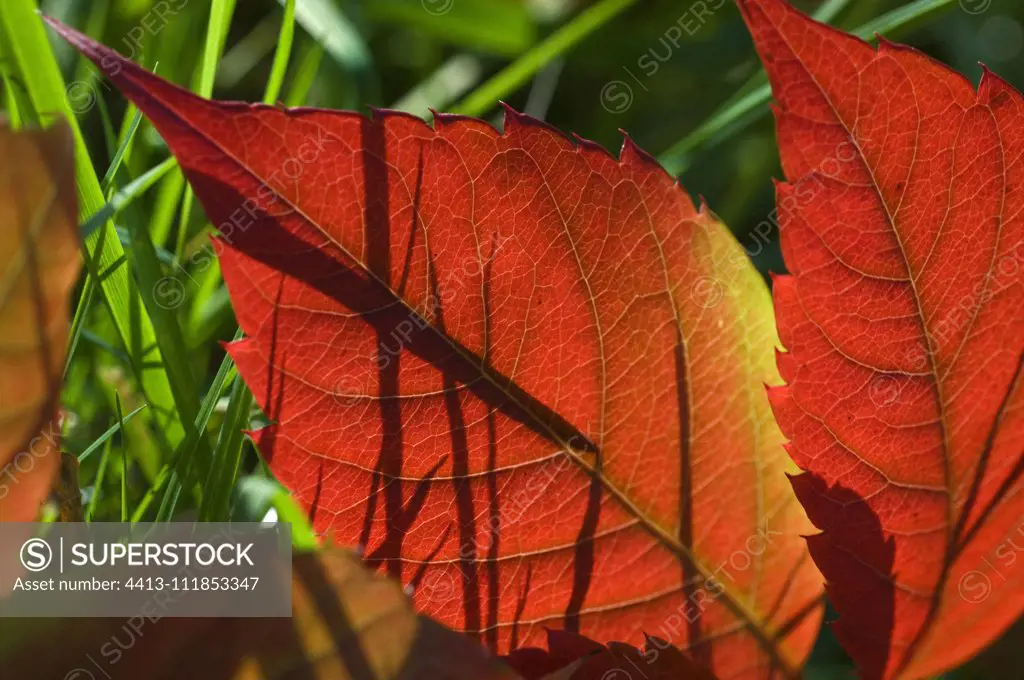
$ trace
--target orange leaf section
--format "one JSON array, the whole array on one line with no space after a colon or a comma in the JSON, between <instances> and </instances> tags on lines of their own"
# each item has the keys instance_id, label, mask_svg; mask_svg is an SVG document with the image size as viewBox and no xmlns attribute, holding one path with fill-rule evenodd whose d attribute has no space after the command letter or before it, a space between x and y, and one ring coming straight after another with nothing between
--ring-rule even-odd
<instances>
[{"instance_id":1,"label":"orange leaf section","mask_svg":"<svg viewBox=\"0 0 1024 680\"><path fill-rule=\"evenodd\" d=\"M0 634L7 645L0 646L0 665L6 677L28 680L103 678L107 680L293 680L519 680L519 676L461 636L416 613L397 583L366 570L357 557L337 549L321 553L296 555L293 559L292 616L288 618L176 618L168 616L167 601L156 598L137 615L127 619L0 619Z\"/></svg>"},{"instance_id":2,"label":"orange leaf section","mask_svg":"<svg viewBox=\"0 0 1024 680\"><path fill-rule=\"evenodd\" d=\"M792 276L778 278L774 291L781 338L788 352L778 357L785 386L771 390L772 403L796 462L809 473L795 479L798 495L821 534L810 539L811 553L827 579L829 595L841 615L834 630L868 677L926 677L960 664L1007 628L1024 610L1024 568L1017 564L1024 531L1024 391L1021 374L1024 334L1024 98L987 70L976 92L964 78L912 49L882 41L878 51L860 40L809 20L780 0L744 0L739 2L769 76L777 103L777 132L786 182L777 188L783 253Z\"/></svg>"},{"instance_id":3,"label":"orange leaf section","mask_svg":"<svg viewBox=\"0 0 1024 680\"><path fill-rule=\"evenodd\" d=\"M697 210L683 190L627 139L618 160L587 141L569 139L537 121L507 110L503 134L478 120L439 114L432 127L398 112L355 113L204 101L150 74L55 22L58 30L101 66L161 131L221 235L215 244L245 339L229 347L241 373L275 424L260 433L259 446L277 475L315 515L315 526L342 543L362 545L368 558L413 589L420 610L500 651L543 643L545 627L561 627L597 639L642 644L645 632L680 647L723 678L793 676L810 650L820 619L820 580L800 535L811 529L785 477L788 462L761 385L778 379L772 356L775 337L768 293L739 246L709 210Z\"/></svg>"},{"instance_id":4,"label":"orange leaf section","mask_svg":"<svg viewBox=\"0 0 1024 680\"><path fill-rule=\"evenodd\" d=\"M68 332L67 299L79 272L74 162L69 128L62 124L45 131L12 132L5 124L0 124L0 317L0 521L25 522L34 521L60 463L56 414Z\"/></svg>"}]
</instances>

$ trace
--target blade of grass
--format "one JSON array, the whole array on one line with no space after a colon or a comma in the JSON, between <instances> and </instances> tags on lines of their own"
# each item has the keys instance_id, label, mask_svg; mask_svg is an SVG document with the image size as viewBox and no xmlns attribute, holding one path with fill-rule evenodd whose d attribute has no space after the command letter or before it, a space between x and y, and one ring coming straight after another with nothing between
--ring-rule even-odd
<instances>
[{"instance_id":1,"label":"blade of grass","mask_svg":"<svg viewBox=\"0 0 1024 680\"><path fill-rule=\"evenodd\" d=\"M279 33L271 75L266 85L262 101L271 105L277 100L289 62L294 34L295 20L295 0L289 0L285 5L285 14ZM222 281L219 262L213 258L208 267L198 273L198 287L192 304L189 309L189 320L187 325L188 329L201 328L203 319L208 310L208 303L220 289ZM175 252L178 262L184 254L185 246L179 243L180 249ZM191 345L196 346L195 337L190 334ZM179 236L184 232L179 231Z\"/></svg>"},{"instance_id":2,"label":"blade of grass","mask_svg":"<svg viewBox=\"0 0 1024 680\"><path fill-rule=\"evenodd\" d=\"M112 196L109 201L79 229L83 241L96 230L148 189L176 164L173 158L169 158L162 163L131 182L121 190ZM67 376L68 370L75 355L84 326L94 300L98 273L95 260L86 253L85 260L86 279L83 285L83 291L76 306L69 336L69 345L62 378Z\"/></svg>"},{"instance_id":3,"label":"blade of grass","mask_svg":"<svg viewBox=\"0 0 1024 680\"><path fill-rule=\"evenodd\" d=\"M711 146L727 138L731 132L741 129L761 116L765 112L750 107L752 101L756 103L768 88L766 74L760 69L738 89L736 93L715 110L703 124L666 153L673 156L666 168L670 173L676 175L682 173L691 163L690 154L697 148L704 145ZM849 4L851 0L828 0L812 14L813 18L824 23L830 23Z\"/></svg>"},{"instance_id":4,"label":"blade of grass","mask_svg":"<svg viewBox=\"0 0 1024 680\"><path fill-rule=\"evenodd\" d=\"M831 23L835 18L850 2L850 0L827 0L811 15L817 20L826 23Z\"/></svg>"},{"instance_id":5,"label":"blade of grass","mask_svg":"<svg viewBox=\"0 0 1024 680\"><path fill-rule=\"evenodd\" d=\"M853 32L863 39L872 39L876 33L884 35L909 29L929 19L933 14L949 8L954 4L954 0L917 0L890 11L864 24Z\"/></svg>"},{"instance_id":6,"label":"blade of grass","mask_svg":"<svg viewBox=\"0 0 1024 680\"><path fill-rule=\"evenodd\" d=\"M88 329L83 329L80 335L80 339L100 349L114 358L123 365L128 366L132 360L125 350L108 342L104 337Z\"/></svg>"},{"instance_id":7,"label":"blade of grass","mask_svg":"<svg viewBox=\"0 0 1024 680\"><path fill-rule=\"evenodd\" d=\"M220 60L215 80L224 89L237 89L244 77L251 73L264 58L275 51L275 41L279 28L279 20L272 12L260 19L245 35L238 38L224 53Z\"/></svg>"},{"instance_id":8,"label":"blade of grass","mask_svg":"<svg viewBox=\"0 0 1024 680\"><path fill-rule=\"evenodd\" d=\"M90 10L83 26L83 33L96 36L101 35L108 20L111 0L99 0L91 3ZM75 63L75 67L72 77L75 83L84 83L94 94L98 92L94 87L103 85L99 83L100 77L90 61L78 55L76 51L66 53ZM73 17L63 15L56 18L67 23L64 19L74 21ZM52 3L46 7L47 13L53 12ZM86 107L81 111L75 113L85 113L90 107ZM58 55L58 64L62 56Z\"/></svg>"},{"instance_id":9,"label":"blade of grass","mask_svg":"<svg viewBox=\"0 0 1024 680\"><path fill-rule=\"evenodd\" d=\"M356 87L346 89L341 99L341 108L355 108L367 102L377 101L377 86L373 79L373 64L371 52L359 31L333 0L305 0L296 6L296 21L341 68ZM279 4L284 4L285 0L278 0Z\"/></svg>"},{"instance_id":10,"label":"blade of grass","mask_svg":"<svg viewBox=\"0 0 1024 680\"><path fill-rule=\"evenodd\" d=\"M131 518L132 523L136 523L142 521L146 513L159 493L164 490L166 484L173 474L174 468L177 462L177 458L172 458L172 460L165 464L146 491L136 508Z\"/></svg>"},{"instance_id":11,"label":"blade of grass","mask_svg":"<svg viewBox=\"0 0 1024 680\"><path fill-rule=\"evenodd\" d=\"M69 338L68 350L62 375L62 382L66 379L78 346L85 322L91 309L95 293L95 287L93 274L87 270L86 280L83 286L85 290L76 307L70 331Z\"/></svg>"},{"instance_id":12,"label":"blade of grass","mask_svg":"<svg viewBox=\"0 0 1024 680\"><path fill-rule=\"evenodd\" d=\"M236 378L233 385L224 422L220 431L215 451L215 460L219 463L212 486L215 491L211 498L206 516L201 512L200 521L226 521L229 515L231 492L235 485L242 463L244 443L245 439L244 430L248 427L249 417L254 401L252 394L242 379Z\"/></svg>"},{"instance_id":13,"label":"blade of grass","mask_svg":"<svg viewBox=\"0 0 1024 680\"><path fill-rule=\"evenodd\" d=\"M92 521L101 492L105 478L107 468L109 464L110 454L112 447L112 441L108 438L105 442L103 451L93 484L92 493L85 514L85 521L88 522Z\"/></svg>"},{"instance_id":14,"label":"blade of grass","mask_svg":"<svg viewBox=\"0 0 1024 680\"><path fill-rule=\"evenodd\" d=\"M129 114L134 109L134 113L130 119L126 116L127 126L125 133L121 135L121 141L101 182L101 188L105 196L108 195L112 187L113 180L138 129L142 119L142 113L132 105L129 108Z\"/></svg>"},{"instance_id":15,"label":"blade of grass","mask_svg":"<svg viewBox=\"0 0 1024 680\"><path fill-rule=\"evenodd\" d=\"M670 174L678 175L689 167L694 150L719 143L766 113L771 91L763 72L759 72L743 88L747 87L753 82L761 81L762 85L737 99L728 101L693 131L658 157L659 161ZM870 39L876 34L888 34L910 26L953 4L955 0L917 0L911 3L882 15L851 32L863 39ZM839 10L834 7L839 2L831 2L821 7L816 17L820 20L831 20Z\"/></svg>"},{"instance_id":16,"label":"blade of grass","mask_svg":"<svg viewBox=\"0 0 1024 680\"><path fill-rule=\"evenodd\" d=\"M284 14L279 34L271 71L264 94L263 102L267 104L274 104L279 96L290 58L294 35L296 0L286 0L284 8Z\"/></svg>"},{"instance_id":17,"label":"blade of grass","mask_svg":"<svg viewBox=\"0 0 1024 680\"><path fill-rule=\"evenodd\" d=\"M21 111L28 107L28 98L27 94L18 82L10 67L11 57L7 54L11 51L7 44L7 39L4 31L0 29L0 79L3 85L2 102L9 121L13 129L20 129L23 124Z\"/></svg>"},{"instance_id":18,"label":"blade of grass","mask_svg":"<svg viewBox=\"0 0 1024 680\"><path fill-rule=\"evenodd\" d=\"M186 446L190 451L199 450L201 455L186 457L182 463L186 466L178 472L181 478L188 481L188 465L197 459L203 472L208 469L210 451L202 428L197 430L195 422L200 406L189 354L176 311L185 296L183 285L174 278L164 276L157 252L145 229L140 215L130 215L126 222L131 243L130 258L135 279L141 288L145 310L157 331L157 341L164 359L175 401L184 420L186 435L179 446Z\"/></svg>"},{"instance_id":19,"label":"blade of grass","mask_svg":"<svg viewBox=\"0 0 1024 680\"><path fill-rule=\"evenodd\" d=\"M425 118L430 116L430 109L446 110L455 99L462 96L478 83L483 71L481 62L477 57L469 54L457 54L446 61L438 69L418 83L409 91L393 104L390 108L410 113Z\"/></svg>"},{"instance_id":20,"label":"blade of grass","mask_svg":"<svg viewBox=\"0 0 1024 680\"><path fill-rule=\"evenodd\" d=\"M126 522L129 516L128 511L128 495L127 486L129 450L127 444L127 440L124 434L124 420L119 396L115 394L115 404L119 430L122 432L121 444L122 452L121 498L121 523Z\"/></svg>"},{"instance_id":21,"label":"blade of grass","mask_svg":"<svg viewBox=\"0 0 1024 680\"><path fill-rule=\"evenodd\" d=\"M230 394L227 411L219 433L214 452L214 460L206 486L211 492L205 497L199 511L199 521L215 521L226 520L230 504L231 491L240 468L242 448L244 440L243 430L247 428L249 415L253 402L252 396L244 382L236 376ZM230 363L229 357L225 356L217 378ZM217 401L208 397L220 394L211 389L207 399L212 405ZM240 328L236 333L234 339L239 340L242 335Z\"/></svg>"},{"instance_id":22,"label":"blade of grass","mask_svg":"<svg viewBox=\"0 0 1024 680\"><path fill-rule=\"evenodd\" d=\"M375 0L364 5L363 14L372 24L393 24L404 27L415 35L423 34L447 46L480 54L487 54L513 59L527 50L537 40L533 8L529 2L500 0L459 0L452 2L441 0ZM550 6L580 4L558 0L554 2L536 3Z\"/></svg>"},{"instance_id":23,"label":"blade of grass","mask_svg":"<svg viewBox=\"0 0 1024 680\"><path fill-rule=\"evenodd\" d=\"M211 97L217 68L224 49L235 6L237 0L213 0L209 21L197 86L193 89L199 95L207 98ZM176 258L179 262L188 236L188 226L194 201L194 194L190 186L186 186L179 223L179 228L175 252Z\"/></svg>"},{"instance_id":24,"label":"blade of grass","mask_svg":"<svg viewBox=\"0 0 1024 680\"><path fill-rule=\"evenodd\" d=\"M86 280L84 284L83 293L75 310L70 336L69 347L66 357L63 376L67 377L67 371L73 359L84 322L92 308L92 304L95 294L93 268L88 268L86 272ZM120 142L109 167L101 183L101 192L110 198L111 185L114 174L124 158L138 128L141 117L141 113L136 110L135 116L129 121L126 116L126 126L122 134ZM98 228L106 219L95 222ZM83 241L88 234L82 234Z\"/></svg>"},{"instance_id":25,"label":"blade of grass","mask_svg":"<svg viewBox=\"0 0 1024 680\"><path fill-rule=\"evenodd\" d=\"M127 207L136 199L144 193L176 166L176 161L173 157L169 157L127 184L114 195L80 227L80 235L84 240Z\"/></svg>"},{"instance_id":26,"label":"blade of grass","mask_svg":"<svg viewBox=\"0 0 1024 680\"><path fill-rule=\"evenodd\" d=\"M122 420L114 424L103 433L84 450L77 458L80 463L84 461L98 448L108 442L115 433L120 432L123 424L128 422L136 415L146 408L145 404L128 413Z\"/></svg>"},{"instance_id":27,"label":"blade of grass","mask_svg":"<svg viewBox=\"0 0 1024 680\"><path fill-rule=\"evenodd\" d=\"M307 48L300 60L297 70L287 97L284 104L289 107L295 107L305 104L313 85L324 54L324 49L320 44L315 42Z\"/></svg>"},{"instance_id":28,"label":"blade of grass","mask_svg":"<svg viewBox=\"0 0 1024 680\"><path fill-rule=\"evenodd\" d=\"M118 145L111 117L104 98L97 91L93 102L98 110L100 116L104 139L108 156L112 157ZM101 82L98 78L93 79L97 84Z\"/></svg>"},{"instance_id":29,"label":"blade of grass","mask_svg":"<svg viewBox=\"0 0 1024 680\"><path fill-rule=\"evenodd\" d=\"M637 2L637 0L601 0L584 10L566 24L474 91L453 108L453 112L473 116L482 116L496 106L500 100L523 85L541 69Z\"/></svg>"},{"instance_id":30,"label":"blade of grass","mask_svg":"<svg viewBox=\"0 0 1024 680\"><path fill-rule=\"evenodd\" d=\"M184 175L176 166L162 184L158 192L149 223L148 230L154 243L166 247L172 231L177 209L183 193L185 182Z\"/></svg>"},{"instance_id":31,"label":"blade of grass","mask_svg":"<svg viewBox=\"0 0 1024 680\"><path fill-rule=\"evenodd\" d=\"M198 438L186 437L182 445L180 473L173 474L157 520L172 518L180 491L180 479L188 479L188 468L195 455L202 440ZM198 434L205 431L233 367L233 363L229 356L225 355L197 414L194 429ZM206 472L203 497L200 503L200 513L207 502L207 494L216 491L216 487L211 486L213 471L219 460L215 454L210 462ZM241 330L236 330L234 340L242 338Z\"/></svg>"},{"instance_id":32,"label":"blade of grass","mask_svg":"<svg viewBox=\"0 0 1024 680\"><path fill-rule=\"evenodd\" d=\"M83 220L104 206L104 197L90 159L77 121L70 111L64 83L33 0L1 0L0 5L0 31L4 34L17 74L25 85L34 111L43 114L46 123L61 115L68 119L74 136L76 160L76 178ZM132 304L128 271L117 264L124 259L124 251L113 233L112 224L108 221L90 235L85 244L86 250L94 259L99 270L109 272L100 282L100 290L118 333L125 347L152 345L155 339L152 326L148 319L142 319L133 329L130 311ZM154 427L164 433L169 441L178 442L185 433L177 416L167 374L159 364L160 357L158 352L152 357L156 367L139 371L137 378L148 402L153 408Z\"/></svg>"}]
</instances>

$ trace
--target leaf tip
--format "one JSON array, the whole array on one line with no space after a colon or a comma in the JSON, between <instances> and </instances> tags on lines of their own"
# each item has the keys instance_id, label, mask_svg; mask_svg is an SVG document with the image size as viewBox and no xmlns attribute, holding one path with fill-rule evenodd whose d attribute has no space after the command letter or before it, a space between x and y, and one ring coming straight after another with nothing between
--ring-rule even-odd
<instances>
[{"instance_id":1,"label":"leaf tip","mask_svg":"<svg viewBox=\"0 0 1024 680\"><path fill-rule=\"evenodd\" d=\"M795 373L795 363L791 354L782 348L776 346L775 351L776 366L782 379L785 384L790 384Z\"/></svg>"},{"instance_id":2,"label":"leaf tip","mask_svg":"<svg viewBox=\"0 0 1024 680\"><path fill-rule=\"evenodd\" d=\"M506 135L527 125L529 121L529 117L515 109L507 103L503 101L498 101L503 111L503 129Z\"/></svg>"},{"instance_id":3,"label":"leaf tip","mask_svg":"<svg viewBox=\"0 0 1024 680\"><path fill-rule=\"evenodd\" d=\"M572 131L572 137L578 147L597 153L602 153L607 154L607 151L599 144L583 137Z\"/></svg>"},{"instance_id":4,"label":"leaf tip","mask_svg":"<svg viewBox=\"0 0 1024 680\"><path fill-rule=\"evenodd\" d=\"M717 214L713 210L703 194L698 194L698 214L703 217L707 217L716 221L721 221Z\"/></svg>"},{"instance_id":5,"label":"leaf tip","mask_svg":"<svg viewBox=\"0 0 1024 680\"><path fill-rule=\"evenodd\" d=\"M620 150L619 159L622 164L627 165L638 163L649 162L656 163L652 157L641 149L635 142L626 130L619 128L618 130L624 139Z\"/></svg>"}]
</instances>

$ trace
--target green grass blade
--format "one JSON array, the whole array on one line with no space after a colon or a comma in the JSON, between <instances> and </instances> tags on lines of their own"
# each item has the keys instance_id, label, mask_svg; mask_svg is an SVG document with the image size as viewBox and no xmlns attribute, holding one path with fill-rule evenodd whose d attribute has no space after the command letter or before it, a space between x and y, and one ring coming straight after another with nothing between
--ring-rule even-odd
<instances>
[{"instance_id":1,"label":"green grass blade","mask_svg":"<svg viewBox=\"0 0 1024 680\"><path fill-rule=\"evenodd\" d=\"M90 61L71 48L66 54L75 60L75 68L72 75L73 83L81 83L84 87L82 92L88 91L93 95L97 94L96 86L104 86L100 81L99 75ZM101 36L109 18L111 0L99 0L91 3L90 11L81 30L88 35ZM54 3L50 3L43 8L49 13L53 12L55 18L65 23L71 23L76 20L73 15L68 15L66 11L61 14L59 6L54 8ZM84 113L90 109L92 97L80 101L90 104L76 111L76 113ZM71 10L70 3L65 3L66 9ZM70 48L70 45L58 47L59 49ZM58 62L63 58L58 54Z\"/></svg>"},{"instance_id":2,"label":"green grass blade","mask_svg":"<svg viewBox=\"0 0 1024 680\"><path fill-rule=\"evenodd\" d=\"M230 394L227 411L219 433L214 452L214 461L207 484L210 494L205 497L199 513L199 521L226 521L230 505L231 490L234 486L241 464L244 440L243 429L248 427L249 414L253 404L252 395L243 381L236 376ZM222 364L221 371L231 362L227 355ZM239 329L236 333L234 339L239 340L243 335Z\"/></svg>"},{"instance_id":3,"label":"green grass blade","mask_svg":"<svg viewBox=\"0 0 1024 680\"><path fill-rule=\"evenodd\" d=\"M156 497L164 488L168 481L172 476L177 460L174 459L164 465L146 491L132 515L131 520L134 523L142 521Z\"/></svg>"},{"instance_id":4,"label":"green grass blade","mask_svg":"<svg viewBox=\"0 0 1024 680\"><path fill-rule=\"evenodd\" d=\"M131 112L134 108L134 113L127 124L128 126L114 154L109 167L101 181L101 189L106 196L112 187L113 180L132 142L142 120L142 113L131 104L128 111Z\"/></svg>"},{"instance_id":5,"label":"green grass blade","mask_svg":"<svg viewBox=\"0 0 1024 680\"><path fill-rule=\"evenodd\" d=\"M213 0L212 4L198 83L195 91L202 96L207 97L211 96L217 69L220 59L223 53L237 0Z\"/></svg>"},{"instance_id":6,"label":"green grass blade","mask_svg":"<svg viewBox=\"0 0 1024 680\"><path fill-rule=\"evenodd\" d=\"M461 97L479 82L483 69L481 62L477 57L469 54L457 54L449 59L434 72L422 80L389 108L407 112L425 118L430 116L430 109L447 110L454 100Z\"/></svg>"},{"instance_id":7,"label":"green grass blade","mask_svg":"<svg viewBox=\"0 0 1024 680\"><path fill-rule=\"evenodd\" d=\"M112 445L112 440L106 438L104 448L96 474L93 485L93 489L85 514L84 518L86 522L92 521L99 498L101 494L102 488L109 462ZM115 424L111 429L117 428L119 430L119 424Z\"/></svg>"},{"instance_id":8,"label":"green grass blade","mask_svg":"<svg viewBox=\"0 0 1024 680\"><path fill-rule=\"evenodd\" d=\"M122 442L122 464L121 487L121 522L126 522L129 516L128 509L128 493L127 486L129 449L127 445L127 440L124 434L124 420L119 396L115 395L115 405L119 429L122 433L121 444Z\"/></svg>"},{"instance_id":9,"label":"green grass blade","mask_svg":"<svg viewBox=\"0 0 1024 680\"><path fill-rule=\"evenodd\" d=\"M899 30L906 30L930 18L939 11L947 9L954 4L954 0L917 0L888 12L864 24L853 32L863 39L872 39L876 33L884 35Z\"/></svg>"},{"instance_id":10,"label":"green grass blade","mask_svg":"<svg viewBox=\"0 0 1024 680\"><path fill-rule=\"evenodd\" d=\"M68 349L62 374L62 383L66 379L78 346L85 322L91 310L95 292L95 279L92 271L87 271L82 294L76 307L69 335Z\"/></svg>"},{"instance_id":11,"label":"green grass blade","mask_svg":"<svg viewBox=\"0 0 1024 680\"><path fill-rule=\"evenodd\" d=\"M129 365L132 359L125 350L106 341L102 336L87 329L83 329L81 333L80 338L98 348L120 362L124 365Z\"/></svg>"},{"instance_id":12,"label":"green grass blade","mask_svg":"<svg viewBox=\"0 0 1024 680\"><path fill-rule=\"evenodd\" d=\"M637 2L637 0L601 0L580 13L569 22L478 88L453 108L453 112L474 116L481 116L497 105L498 101L518 89L545 66L559 56L564 54L578 43Z\"/></svg>"},{"instance_id":13,"label":"green grass blade","mask_svg":"<svg viewBox=\"0 0 1024 680\"><path fill-rule=\"evenodd\" d=\"M179 471L181 479L188 479L187 465L197 458L201 466L209 465L209 448L202 429L197 430L194 422L200 410L195 379L192 374L190 355L182 333L176 310L185 297L184 287L176 278L164 276L158 254L141 220L137 218L126 220L131 245L132 269L141 289L145 310L157 331L157 342L163 356L174 399L183 420L186 434L180 445L201 452L197 457L189 456L184 459L185 468Z\"/></svg>"},{"instance_id":14,"label":"green grass blade","mask_svg":"<svg viewBox=\"0 0 1024 680\"><path fill-rule=\"evenodd\" d=\"M185 439L175 455L175 462L171 469L168 479L168 484L157 515L157 521L169 521L173 516L181 491L181 479L188 480L188 470L191 462L199 451L205 465L209 466L206 470L206 491L220 491L210 485L212 471L220 459L215 453L212 458L207 450L200 451L200 446L205 449L205 439L199 439L200 435L205 432L209 421L234 366L229 356L225 356L196 416L193 430ZM208 503L205 492L200 501L200 510ZM236 340L242 337L240 329L235 335Z\"/></svg>"},{"instance_id":15,"label":"green grass blade","mask_svg":"<svg viewBox=\"0 0 1024 680\"><path fill-rule=\"evenodd\" d=\"M100 115L104 139L108 156L113 156L117 147L117 137L115 133L111 117L105 101L102 96L96 96L94 100L95 105Z\"/></svg>"},{"instance_id":16,"label":"green grass blade","mask_svg":"<svg viewBox=\"0 0 1024 680\"><path fill-rule=\"evenodd\" d=\"M734 131L741 129L763 115L764 111L757 109L758 103L770 93L766 75L763 70L759 70L740 87L735 95L722 104L707 120L686 137L664 154L667 158L661 160L670 174L677 175L684 171L690 164L693 151L700 147L724 140ZM818 21L829 23L849 4L850 0L829 0L812 15Z\"/></svg>"},{"instance_id":17,"label":"green grass blade","mask_svg":"<svg viewBox=\"0 0 1024 680\"><path fill-rule=\"evenodd\" d=\"M318 43L313 43L304 53L300 61L290 89L285 101L286 106L293 107L300 106L306 103L314 82L324 54L324 48Z\"/></svg>"},{"instance_id":18,"label":"green grass blade","mask_svg":"<svg viewBox=\"0 0 1024 680\"><path fill-rule=\"evenodd\" d=\"M264 94L263 103L274 104L277 100L280 93L287 70L293 42L295 23L295 0L286 0L284 8L284 15L273 60L271 72Z\"/></svg>"},{"instance_id":19,"label":"green grass blade","mask_svg":"<svg viewBox=\"0 0 1024 680\"><path fill-rule=\"evenodd\" d=\"M83 462L96 450L107 442L115 433L120 432L123 424L128 422L136 415L146 408L145 404L128 413L122 420L114 424L103 433L85 449L82 453L77 456L79 463Z\"/></svg>"},{"instance_id":20,"label":"green grass blade","mask_svg":"<svg viewBox=\"0 0 1024 680\"><path fill-rule=\"evenodd\" d=\"M376 100L376 86L373 80L373 62L370 50L356 26L333 0L304 0L296 5L296 21L350 77L358 89L347 88L341 99L342 108L355 108ZM278 0L282 6L286 0Z\"/></svg>"},{"instance_id":21,"label":"green grass blade","mask_svg":"<svg viewBox=\"0 0 1024 680\"><path fill-rule=\"evenodd\" d=\"M195 91L199 95L207 98L211 97L218 64L223 53L235 6L235 0L213 0L203 54L203 58ZM186 186L180 217L177 245L175 251L176 257L180 262L188 233L188 227L194 202L194 194L190 186Z\"/></svg>"},{"instance_id":22,"label":"green grass blade","mask_svg":"<svg viewBox=\"0 0 1024 680\"><path fill-rule=\"evenodd\" d=\"M482 52L513 58L527 50L536 41L536 30L529 3L520 1L484 0L375 0L365 5L366 18L375 23L397 23L450 45L477 53Z\"/></svg>"},{"instance_id":23,"label":"green grass blade","mask_svg":"<svg viewBox=\"0 0 1024 680\"><path fill-rule=\"evenodd\" d=\"M840 12L849 4L851 0L827 0L811 15L817 20L824 23L831 23Z\"/></svg>"},{"instance_id":24,"label":"green grass blade","mask_svg":"<svg viewBox=\"0 0 1024 680\"><path fill-rule=\"evenodd\" d=\"M272 104L277 101L289 61L294 34L295 18L295 0L288 0L285 6L285 14L279 34L270 78L266 86L263 98L264 103ZM198 280L197 289L190 308L188 326L189 330L202 326L201 321L210 301L221 286L222 280L218 262L214 259L207 268L196 274ZM180 261L186 249L180 238L186 234L183 223L179 235L179 242L175 258ZM186 210L191 206L192 195L190 190L186 195ZM196 346L195 337L189 332L189 338L192 342L192 346Z\"/></svg>"},{"instance_id":25,"label":"green grass blade","mask_svg":"<svg viewBox=\"0 0 1024 680\"><path fill-rule=\"evenodd\" d=\"M162 246L166 245L172 230L178 206L182 196L185 184L184 174L176 167L168 176L159 189L148 227L153 242Z\"/></svg>"},{"instance_id":26,"label":"green grass blade","mask_svg":"<svg viewBox=\"0 0 1024 680\"><path fill-rule=\"evenodd\" d=\"M2 92L2 105L13 129L20 129L24 123L24 116L23 111L31 110L31 103L27 94L18 82L10 67L11 58L9 54L11 48L7 46L7 39L4 31L0 29L0 79L3 85Z\"/></svg>"},{"instance_id":27,"label":"green grass blade","mask_svg":"<svg viewBox=\"0 0 1024 680\"><path fill-rule=\"evenodd\" d=\"M244 78L254 71L264 58L274 52L280 29L279 19L272 14L268 14L255 24L245 35L241 36L231 45L230 49L226 48L218 66L215 82L223 89L233 90L241 86Z\"/></svg>"},{"instance_id":28,"label":"green grass blade","mask_svg":"<svg viewBox=\"0 0 1024 680\"><path fill-rule=\"evenodd\" d=\"M229 356L225 355L206 395L196 417L195 428L197 432L205 432L209 422L230 375L233 363ZM221 489L217 486L210 483L215 476L215 470L220 462L216 451L211 458L206 472L203 497L200 503L200 519L202 519L203 508L209 505L206 493L216 493ZM189 446L183 447L182 458L182 467L187 468L189 461L193 460L199 443L198 439L192 440L185 438ZM178 494L171 491L176 485L176 481L172 478L169 493ZM174 505L171 501L168 511L173 517ZM239 339L243 336L240 331L236 331L235 340Z\"/></svg>"},{"instance_id":29,"label":"green grass blade","mask_svg":"<svg viewBox=\"0 0 1024 680\"><path fill-rule=\"evenodd\" d=\"M104 225L150 188L172 169L176 166L176 161L173 157L169 157L159 164L128 183L114 195L80 227L80 234L83 240L87 239L98 229Z\"/></svg>"},{"instance_id":30,"label":"green grass blade","mask_svg":"<svg viewBox=\"0 0 1024 680\"><path fill-rule=\"evenodd\" d=\"M243 431L248 427L250 414L254 401L253 396L241 378L236 378L231 393L225 418L215 450L215 460L220 464L216 471L217 475L213 481L213 487L216 491L216 495L212 496L206 521L226 521L229 514L231 491L234 487L241 468L245 436ZM202 511L199 519L205 519Z\"/></svg>"}]
</instances>

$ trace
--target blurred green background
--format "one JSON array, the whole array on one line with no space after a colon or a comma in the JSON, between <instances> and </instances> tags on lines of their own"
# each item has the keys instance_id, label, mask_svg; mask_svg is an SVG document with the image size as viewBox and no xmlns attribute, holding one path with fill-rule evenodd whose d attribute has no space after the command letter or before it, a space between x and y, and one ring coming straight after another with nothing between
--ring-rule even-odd
<instances>
[{"instance_id":1,"label":"blurred green background","mask_svg":"<svg viewBox=\"0 0 1024 680\"><path fill-rule=\"evenodd\" d=\"M511 106L617 151L625 129L641 147L667 163L693 197L702 196L742 240L761 272L782 271L774 227L772 178L781 178L768 106L754 106L726 126L717 111L753 92L765 82L749 37L732 0L297 0L295 38L279 100L286 103L367 111L369 107L399 108L429 118L429 110L467 111L502 124L495 99L465 97L511 65L535 64L515 86L495 89ZM64 390L66 450L83 458L80 480L92 518L151 517L166 507L159 481L181 439L153 425L160 418L153 405L119 428L120 418L146 401L138 376L148 348L126 347L105 307L96 300L83 308L79 300L80 339L74 346ZM141 226L152 240L161 263L154 309L181 326L182 357L211 411L198 436L210 448L239 448L239 484L230 469L225 473L234 503L256 517L265 510L274 487L253 482L266 476L248 443L221 442L220 425L228 419L256 427L260 417L232 382L219 341L230 340L237 326L214 263L206 254L209 227L198 206L191 207L179 173L173 169L118 217L118 225ZM43 0L42 11L84 31L172 81L202 92L213 74L212 94L219 99L262 100L270 76L285 10L274 0ZM887 14L897 26L885 36L919 48L978 82L982 62L1019 88L1024 84L1024 4L1018 0L826 0L796 2L804 11L824 13L833 24L850 31ZM51 45L68 86L64 96L81 127L99 178L131 137L131 113L125 103L73 49L51 36ZM167 152L157 134L143 121L119 169L104 186L106 197L166 159ZM852 665L828 633L821 637L807 674L808 678L853 678ZM1010 659L1019 656L1011 640L951 678L1022 677ZM536 46L588 15L596 26L560 55ZM216 6L224 23L222 57L203 74L204 52L211 50L211 6ZM21 75L4 56L4 108L26 95ZM194 512L185 493L178 512ZM10 56L10 34L0 44ZM105 440L102 435L115 425L120 430Z\"/></svg>"}]
</instances>

